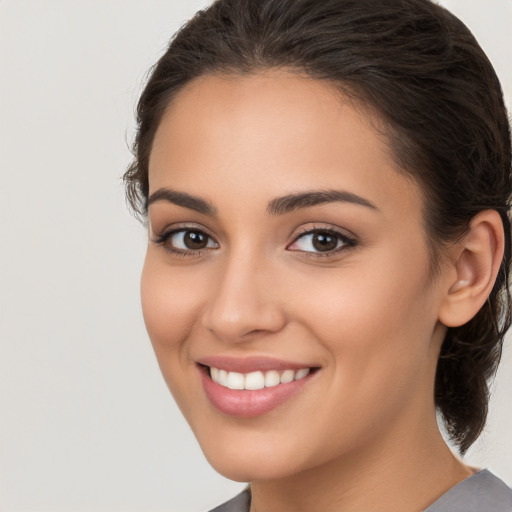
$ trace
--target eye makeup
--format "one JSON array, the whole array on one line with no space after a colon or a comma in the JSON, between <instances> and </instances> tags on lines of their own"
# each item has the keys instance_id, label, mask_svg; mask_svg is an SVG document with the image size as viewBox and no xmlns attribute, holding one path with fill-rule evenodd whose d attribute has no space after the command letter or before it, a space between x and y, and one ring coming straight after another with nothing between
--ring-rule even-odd
<instances>
[{"instance_id":1,"label":"eye makeup","mask_svg":"<svg viewBox=\"0 0 512 512\"><path fill-rule=\"evenodd\" d=\"M315 226L311 228L303 228L290 244L286 245L286 250L300 253L304 256L310 258L328 257L336 255L343 251L349 250L357 245L357 240L344 232L331 226L327 227ZM219 249L220 245L215 239L202 228L195 226L181 226L166 230L152 238L152 242L164 248L170 255L195 257L202 256L207 251Z\"/></svg>"},{"instance_id":2,"label":"eye makeup","mask_svg":"<svg viewBox=\"0 0 512 512\"><path fill-rule=\"evenodd\" d=\"M291 244L287 246L287 250L302 252L305 257L313 258L324 257L329 257L357 246L357 240L353 237L349 236L344 232L331 226L329 227L314 226L313 228L302 228Z\"/></svg>"}]
</instances>

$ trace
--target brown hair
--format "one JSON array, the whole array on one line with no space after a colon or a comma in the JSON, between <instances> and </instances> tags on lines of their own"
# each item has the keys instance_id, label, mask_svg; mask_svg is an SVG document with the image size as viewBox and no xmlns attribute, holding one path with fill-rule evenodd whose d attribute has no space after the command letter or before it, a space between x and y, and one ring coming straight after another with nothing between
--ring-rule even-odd
<instances>
[{"instance_id":1,"label":"brown hair","mask_svg":"<svg viewBox=\"0 0 512 512\"><path fill-rule=\"evenodd\" d=\"M148 182L148 163L154 136L166 107L180 89L196 77L210 73L247 74L270 68L287 68L330 83L376 112L385 125L390 147L401 172L413 176L423 189L425 200L424 218L434 257L446 242L454 241L464 233L472 217L480 211L490 209L498 211L505 227L505 253L495 285L486 303L472 320L461 327L449 329L441 350L435 382L435 400L449 434L463 454L476 439L485 425L489 395L489 382L499 363L504 335L511 322L511 300L508 285L511 250L509 211L511 187L511 151L510 130L499 81L488 59L466 26L448 11L428 0L240 0L218 0L204 10L200 11L175 34L166 52L152 70L138 105L138 130L133 148L134 159L124 176L128 201L135 212L144 219L147 212Z\"/></svg>"}]
</instances>

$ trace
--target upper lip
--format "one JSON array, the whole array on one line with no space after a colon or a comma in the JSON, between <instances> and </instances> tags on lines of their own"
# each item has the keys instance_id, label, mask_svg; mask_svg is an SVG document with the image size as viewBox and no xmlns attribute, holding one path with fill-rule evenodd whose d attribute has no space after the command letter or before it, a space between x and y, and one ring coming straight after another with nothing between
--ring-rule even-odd
<instances>
[{"instance_id":1,"label":"upper lip","mask_svg":"<svg viewBox=\"0 0 512 512\"><path fill-rule=\"evenodd\" d=\"M311 368L316 367L313 365L283 360L272 357L264 356L251 356L242 358L230 356L212 356L199 359L197 363L205 366L212 367L229 371L243 373L248 373L256 371L281 370L291 369L296 370L304 368Z\"/></svg>"}]
</instances>

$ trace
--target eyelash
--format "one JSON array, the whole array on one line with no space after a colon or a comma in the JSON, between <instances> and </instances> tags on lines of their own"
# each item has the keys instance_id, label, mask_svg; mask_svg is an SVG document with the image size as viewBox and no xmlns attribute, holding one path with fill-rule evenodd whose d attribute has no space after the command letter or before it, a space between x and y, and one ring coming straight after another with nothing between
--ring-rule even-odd
<instances>
[{"instance_id":1,"label":"eyelash","mask_svg":"<svg viewBox=\"0 0 512 512\"><path fill-rule=\"evenodd\" d=\"M321 234L333 236L343 243L341 246L332 250L321 252L323 251L300 251L304 257L311 258L320 258L331 257L349 249L354 248L357 244L357 240L354 238L341 231L331 227L330 228L316 227L310 228L303 228L295 238L292 243L287 246L287 248L297 243L300 239L304 238L308 235Z\"/></svg>"},{"instance_id":2,"label":"eyelash","mask_svg":"<svg viewBox=\"0 0 512 512\"><path fill-rule=\"evenodd\" d=\"M304 257L311 258L322 258L337 255L339 252L349 250L357 245L357 240L338 230L333 228L314 227L312 228L303 228L291 243L287 245L287 249L302 239L309 235L320 234L324 234L336 237L343 244L334 250L324 251L302 251L298 250L294 252L301 252ZM178 233L192 232L202 234L211 240L215 240L202 229L189 227L180 227L157 235L152 241L156 244L164 246L166 251L176 256L183 257L199 257L212 248L207 248L192 250L177 249L167 243L172 237Z\"/></svg>"},{"instance_id":3,"label":"eyelash","mask_svg":"<svg viewBox=\"0 0 512 512\"><path fill-rule=\"evenodd\" d=\"M195 227L180 227L157 235L153 240L155 244L164 246L165 250L174 256L183 257L199 257L206 251L212 248L208 248L193 250L176 249L171 245L167 243L172 237L178 233L183 233L192 232L201 234L205 236L209 239L213 240L214 239L203 230Z\"/></svg>"}]
</instances>

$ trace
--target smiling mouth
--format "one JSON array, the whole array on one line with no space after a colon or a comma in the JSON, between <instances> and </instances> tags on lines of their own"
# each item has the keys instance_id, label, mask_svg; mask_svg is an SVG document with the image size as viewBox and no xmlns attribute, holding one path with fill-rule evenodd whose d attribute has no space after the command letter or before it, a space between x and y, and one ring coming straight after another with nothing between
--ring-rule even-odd
<instances>
[{"instance_id":1,"label":"smiling mouth","mask_svg":"<svg viewBox=\"0 0 512 512\"><path fill-rule=\"evenodd\" d=\"M210 378L217 384L228 389L235 390L246 390L255 391L267 388L272 388L283 384L287 384L297 380L301 380L310 374L316 372L319 368L316 367L308 368L278 370L256 371L245 373L235 372L213 367L201 365Z\"/></svg>"},{"instance_id":2,"label":"smiling mouth","mask_svg":"<svg viewBox=\"0 0 512 512\"><path fill-rule=\"evenodd\" d=\"M304 368L297 370L288 369L283 371L272 370L266 371L256 371L248 373L241 373L228 371L210 366L209 370L210 376L213 381L222 386L234 390L262 390L260 389L275 387L281 384L286 384L296 380L302 379L308 375L312 369L310 368Z\"/></svg>"},{"instance_id":3,"label":"smiling mouth","mask_svg":"<svg viewBox=\"0 0 512 512\"><path fill-rule=\"evenodd\" d=\"M220 411L228 415L245 418L252 418L269 412L297 394L314 378L321 367L304 367L286 368L282 361L274 364L268 360L261 360L261 370L256 370L254 361L237 364L231 362L231 366L253 366L245 372L230 371L216 366L209 366L203 363L198 363L204 390L211 404Z\"/></svg>"}]
</instances>

